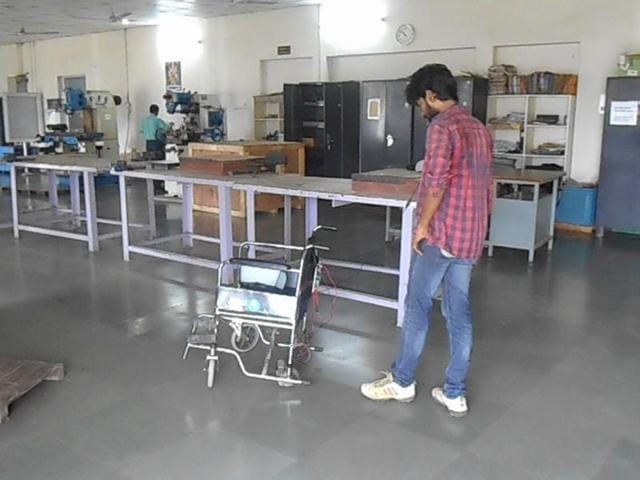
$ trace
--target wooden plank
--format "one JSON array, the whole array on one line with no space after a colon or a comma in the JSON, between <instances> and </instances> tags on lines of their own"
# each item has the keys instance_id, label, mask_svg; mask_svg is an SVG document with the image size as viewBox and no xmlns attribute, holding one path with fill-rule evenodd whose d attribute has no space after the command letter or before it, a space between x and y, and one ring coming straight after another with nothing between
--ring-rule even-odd
<instances>
[{"instance_id":1,"label":"wooden plank","mask_svg":"<svg viewBox=\"0 0 640 480\"><path fill-rule=\"evenodd\" d=\"M217 157L181 157L180 168L183 171L199 171L221 176L232 174L249 173L255 173L265 168L265 156L260 156L224 155Z\"/></svg>"},{"instance_id":2,"label":"wooden plank","mask_svg":"<svg viewBox=\"0 0 640 480\"><path fill-rule=\"evenodd\" d=\"M595 231L595 227L586 226L570 224L566 223L555 223L555 229L558 230L567 232L585 234L589 235L593 235Z\"/></svg>"},{"instance_id":3,"label":"wooden plank","mask_svg":"<svg viewBox=\"0 0 640 480\"><path fill-rule=\"evenodd\" d=\"M43 381L48 380L61 380L64 376L64 366L60 363L48 363L39 361L17 360L0 358L0 423L8 418L8 408L11 403L17 399L23 396Z\"/></svg>"}]
</instances>

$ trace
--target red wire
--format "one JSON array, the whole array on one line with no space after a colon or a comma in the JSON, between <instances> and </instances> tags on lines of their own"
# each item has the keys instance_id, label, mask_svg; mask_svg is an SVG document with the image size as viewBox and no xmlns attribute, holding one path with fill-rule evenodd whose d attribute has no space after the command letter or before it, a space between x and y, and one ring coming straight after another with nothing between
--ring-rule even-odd
<instances>
[{"instance_id":1,"label":"red wire","mask_svg":"<svg viewBox=\"0 0 640 480\"><path fill-rule=\"evenodd\" d=\"M330 285L330 289L334 291L332 298L329 317L328 319L324 319L322 315L318 315L318 319L321 320L320 328L323 328L332 322L335 317L335 309L337 301L337 295L334 293L337 288L337 284L333 278L330 271L326 266L322 265L321 273L325 275ZM314 313L318 313L320 302L320 290L316 289L313 293L313 299Z\"/></svg>"}]
</instances>

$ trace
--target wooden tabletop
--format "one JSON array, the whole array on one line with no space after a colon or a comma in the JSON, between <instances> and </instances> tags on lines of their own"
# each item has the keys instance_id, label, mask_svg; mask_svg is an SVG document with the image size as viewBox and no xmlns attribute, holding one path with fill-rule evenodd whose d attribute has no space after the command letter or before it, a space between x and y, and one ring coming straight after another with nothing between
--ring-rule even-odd
<instances>
[{"instance_id":1,"label":"wooden tabletop","mask_svg":"<svg viewBox=\"0 0 640 480\"><path fill-rule=\"evenodd\" d=\"M188 144L191 146L197 147L201 145L210 146L216 145L221 146L277 146L301 146L305 145L301 142L283 141L250 140L242 140L240 141L234 141L212 142L195 142Z\"/></svg>"},{"instance_id":2,"label":"wooden tabletop","mask_svg":"<svg viewBox=\"0 0 640 480\"><path fill-rule=\"evenodd\" d=\"M566 173L562 171L540 170L535 170L531 169L527 170L516 169L508 167L494 167L493 172L493 176L494 180L516 181L545 184L562 178Z\"/></svg>"},{"instance_id":3,"label":"wooden tabletop","mask_svg":"<svg viewBox=\"0 0 640 480\"><path fill-rule=\"evenodd\" d=\"M199 161L215 163L226 163L241 162L245 161L247 162L254 161L265 160L266 157L262 156L255 156L232 154L223 154L209 157L200 157L196 155L192 156L185 156L181 157L181 160Z\"/></svg>"}]
</instances>

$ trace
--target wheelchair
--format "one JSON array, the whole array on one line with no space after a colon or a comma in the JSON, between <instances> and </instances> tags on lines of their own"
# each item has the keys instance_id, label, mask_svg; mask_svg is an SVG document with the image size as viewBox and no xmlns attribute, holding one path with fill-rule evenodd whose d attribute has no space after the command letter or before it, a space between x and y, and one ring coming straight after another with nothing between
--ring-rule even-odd
<instances>
[{"instance_id":1,"label":"wheelchair","mask_svg":"<svg viewBox=\"0 0 640 480\"><path fill-rule=\"evenodd\" d=\"M220 354L228 354L235 358L243 374L247 377L277 382L279 386L309 385L310 381L302 380L294 364L310 362L312 352L321 352L323 348L311 345L311 327L307 315L313 297L319 290L322 274L319 252L330 249L317 243L316 233L321 230L337 231L334 227L317 226L304 247L258 242L245 242L240 245L238 256L222 263L218 271L216 303L214 313L201 315L195 320L183 354L185 360L191 349L207 350L206 362L207 386L212 389L220 363ZM244 357L259 344L266 345L266 352L260 371L249 371ZM255 258L257 250L281 254L286 261L275 261L265 258ZM223 326L230 328L230 345L219 345L220 331ZM272 357L276 348L285 349L286 358L278 359L275 370L271 368ZM299 258L293 261L287 260L297 254Z\"/></svg>"}]
</instances>

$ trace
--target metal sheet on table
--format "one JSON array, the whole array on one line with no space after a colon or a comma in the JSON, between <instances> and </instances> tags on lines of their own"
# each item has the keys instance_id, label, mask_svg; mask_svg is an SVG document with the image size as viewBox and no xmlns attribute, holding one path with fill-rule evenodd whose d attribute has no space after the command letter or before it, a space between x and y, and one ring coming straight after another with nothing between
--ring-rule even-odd
<instances>
[{"instance_id":1,"label":"metal sheet on table","mask_svg":"<svg viewBox=\"0 0 640 480\"><path fill-rule=\"evenodd\" d=\"M32 157L21 157L13 163L18 167L29 168L36 168L62 170L88 171L94 173L107 173L111 168L111 163L108 159L100 158L96 156L79 154L77 155L43 155Z\"/></svg>"},{"instance_id":2,"label":"metal sheet on table","mask_svg":"<svg viewBox=\"0 0 640 480\"><path fill-rule=\"evenodd\" d=\"M261 175L242 175L234 178L234 188L246 190L253 189L270 193L280 193L289 195L306 194L332 199L336 197L347 197L357 199L380 199L394 201L400 204L407 201L406 195L390 194L368 194L354 191L351 179L344 179L321 177L310 177L291 174L263 174Z\"/></svg>"}]
</instances>

